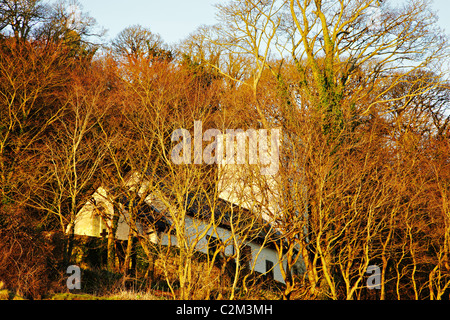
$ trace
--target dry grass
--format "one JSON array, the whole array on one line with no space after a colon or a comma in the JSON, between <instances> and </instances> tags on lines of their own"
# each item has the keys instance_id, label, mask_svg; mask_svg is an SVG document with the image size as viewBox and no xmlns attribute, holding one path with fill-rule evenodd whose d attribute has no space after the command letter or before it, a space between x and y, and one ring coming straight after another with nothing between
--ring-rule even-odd
<instances>
[{"instance_id":1,"label":"dry grass","mask_svg":"<svg viewBox=\"0 0 450 320\"><path fill-rule=\"evenodd\" d=\"M105 297L106 299L117 300L160 300L161 298L151 293L147 292L142 292L131 290L123 290L121 291Z\"/></svg>"}]
</instances>

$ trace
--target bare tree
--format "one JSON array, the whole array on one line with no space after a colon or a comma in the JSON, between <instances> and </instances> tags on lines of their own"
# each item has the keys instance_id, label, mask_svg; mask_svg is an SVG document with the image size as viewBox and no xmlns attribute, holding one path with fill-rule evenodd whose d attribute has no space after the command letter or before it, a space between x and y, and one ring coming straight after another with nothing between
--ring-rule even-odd
<instances>
[{"instance_id":1,"label":"bare tree","mask_svg":"<svg viewBox=\"0 0 450 320\"><path fill-rule=\"evenodd\" d=\"M117 56L124 57L129 59L146 58L148 59L158 57L167 58L171 58L171 54L166 45L159 34L152 33L148 28L145 28L140 25L135 25L126 28L120 32L112 42L112 47L113 51Z\"/></svg>"},{"instance_id":2,"label":"bare tree","mask_svg":"<svg viewBox=\"0 0 450 320\"><path fill-rule=\"evenodd\" d=\"M24 1L16 0L2 0L0 3L0 31L5 32L4 30L9 27L13 33L16 39L28 39L31 34L32 29L38 24L44 21L47 15L47 5L40 0L28 0Z\"/></svg>"},{"instance_id":3,"label":"bare tree","mask_svg":"<svg viewBox=\"0 0 450 320\"><path fill-rule=\"evenodd\" d=\"M63 43L66 47L70 48L73 55L87 56L90 57L95 53L106 31L98 26L96 20L84 11L82 6L77 0L60 0L48 6L46 16L40 25L33 29L32 34L34 38L44 42Z\"/></svg>"}]
</instances>

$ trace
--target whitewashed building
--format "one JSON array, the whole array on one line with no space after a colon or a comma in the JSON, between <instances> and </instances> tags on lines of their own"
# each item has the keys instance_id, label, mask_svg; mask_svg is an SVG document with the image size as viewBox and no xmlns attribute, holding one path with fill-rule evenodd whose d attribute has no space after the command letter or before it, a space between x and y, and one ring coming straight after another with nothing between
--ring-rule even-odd
<instances>
[{"instance_id":1,"label":"whitewashed building","mask_svg":"<svg viewBox=\"0 0 450 320\"><path fill-rule=\"evenodd\" d=\"M275 233L274 229L263 220L259 220L252 228L244 234L240 234L236 225L233 227L230 222L230 215L236 214L234 218L237 224L249 217L251 211L233 204L223 199L219 199L214 214L210 208L194 205L187 210L184 222L184 240L198 251L208 254L220 244L224 256L237 256L237 249L241 259L247 263L250 270L263 274L269 274L275 281L284 282L280 269L280 263L276 249L273 241L279 241L280 235ZM114 205L109 199L108 193L104 187L100 187L78 213L75 222L74 234L83 236L98 237L105 236L110 229L110 225L114 212ZM177 240L171 220L163 203L154 197L148 196L144 201L144 208L139 210L139 216L143 219L136 219L136 228L140 235L145 236L152 242L165 246L170 244L176 246ZM115 236L119 240L127 240L130 230L126 208L126 204L122 204ZM303 266L300 260L295 270L302 270ZM151 224L147 224L149 217L154 219Z\"/></svg>"},{"instance_id":2,"label":"whitewashed building","mask_svg":"<svg viewBox=\"0 0 450 320\"><path fill-rule=\"evenodd\" d=\"M252 175L258 174L258 167L238 164L230 164L229 159L224 158L219 165L219 197L216 208L212 210L200 198L190 202L194 204L186 209L183 232L185 241L199 251L208 254L212 248L221 245L225 256L238 256L247 263L250 270L263 274L269 275L278 282L284 282L280 268L286 265L284 259L279 260L275 244L282 245L282 235L277 229L275 221L278 213L277 202L277 176L276 172L258 179L252 179ZM169 203L165 203L153 194L146 192L147 183L139 178L137 174L131 174L128 180L128 186L132 189L135 185L139 185L137 192L140 202L144 205L139 215L144 219L136 219L136 228L140 235L146 236L150 241L164 245L177 245L177 238L174 231L173 219L168 208ZM114 212L112 197L104 187L100 187L80 210L76 218L74 231L76 235L100 237L106 233L110 226ZM130 230L126 205L127 199L123 199L119 206L121 211L115 236L118 240L127 240ZM239 233L239 224L245 223L245 219L252 219L254 224L250 230L243 233ZM296 272L303 272L304 266L301 257L294 268ZM150 219L152 224L145 224ZM140 183L136 184L139 179Z\"/></svg>"}]
</instances>

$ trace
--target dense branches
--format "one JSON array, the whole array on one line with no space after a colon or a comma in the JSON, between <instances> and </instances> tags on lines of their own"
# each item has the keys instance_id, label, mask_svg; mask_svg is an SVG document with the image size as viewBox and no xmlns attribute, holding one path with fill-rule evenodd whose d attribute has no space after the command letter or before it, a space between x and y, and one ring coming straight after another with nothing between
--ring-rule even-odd
<instances>
[{"instance_id":1,"label":"dense branches","mask_svg":"<svg viewBox=\"0 0 450 320\"><path fill-rule=\"evenodd\" d=\"M163 264L162 277L174 298L214 297L236 298L238 289L249 298L250 274L254 267L245 261L249 242L256 239L265 245L273 237L272 247L276 248L284 283L280 293L284 298L381 299L440 299L448 297L450 286L449 248L450 146L449 84L445 81L438 64L448 57L448 41L437 28L428 1L417 0L396 8L387 1L364 0L314 1L307 0L275 1L234 0L218 7L220 25L198 29L177 47L169 49L160 36L139 25L124 29L102 53L90 41L96 22L65 1L49 7L38 1L0 1L0 156L0 277L14 269L8 285L30 296L37 296L48 287L52 277L39 279L47 268L65 267L74 260L74 229L78 212L88 203L93 203L93 194L102 186L101 196L111 203L113 214L109 217L100 205L95 207L106 226L107 267L110 272L121 272L127 281L133 273L133 256L139 246L149 267L143 276L154 282L154 265ZM244 210L240 203L223 210L219 188L234 188L215 165L203 163L177 165L171 160L172 132L178 128L194 131L194 121L202 121L203 129L274 128L282 129L279 171L268 179L245 167L233 173L247 186L258 186L258 193L240 195L255 206ZM176 249L149 240L151 236L140 233L144 201L163 207L157 218L145 221L150 227L167 218L172 221L166 234ZM119 242L114 236L119 221L126 221L130 229L123 260L119 260ZM368 290L366 269L373 264L381 268L380 290ZM63 247L53 255L45 252L54 247L46 235L60 233ZM226 223L232 237L220 243L210 237ZM208 234L208 254L200 259L196 248ZM190 220L195 209L205 223L197 225ZM294 273L293 268L300 260L305 269Z\"/></svg>"}]
</instances>

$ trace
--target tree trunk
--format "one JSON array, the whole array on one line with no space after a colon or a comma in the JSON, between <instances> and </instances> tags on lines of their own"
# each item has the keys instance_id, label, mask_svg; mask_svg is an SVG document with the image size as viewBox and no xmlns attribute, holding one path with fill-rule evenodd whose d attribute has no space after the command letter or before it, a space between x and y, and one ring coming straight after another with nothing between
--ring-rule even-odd
<instances>
[{"instance_id":1,"label":"tree trunk","mask_svg":"<svg viewBox=\"0 0 450 320\"><path fill-rule=\"evenodd\" d=\"M127 247L125 257L123 274L125 277L133 273L132 257L135 250L135 240L134 231L130 230L127 243Z\"/></svg>"},{"instance_id":2,"label":"tree trunk","mask_svg":"<svg viewBox=\"0 0 450 320\"><path fill-rule=\"evenodd\" d=\"M73 249L74 237L74 227L73 223L68 224L68 228L67 232L68 234L66 238L64 251L63 264L66 266L70 264Z\"/></svg>"},{"instance_id":3,"label":"tree trunk","mask_svg":"<svg viewBox=\"0 0 450 320\"><path fill-rule=\"evenodd\" d=\"M118 211L114 210L114 212L112 220L111 225L109 228L108 238L107 249L107 267L108 271L112 272L116 270L115 257L116 259L115 250L115 236L118 225L119 217Z\"/></svg>"}]
</instances>

